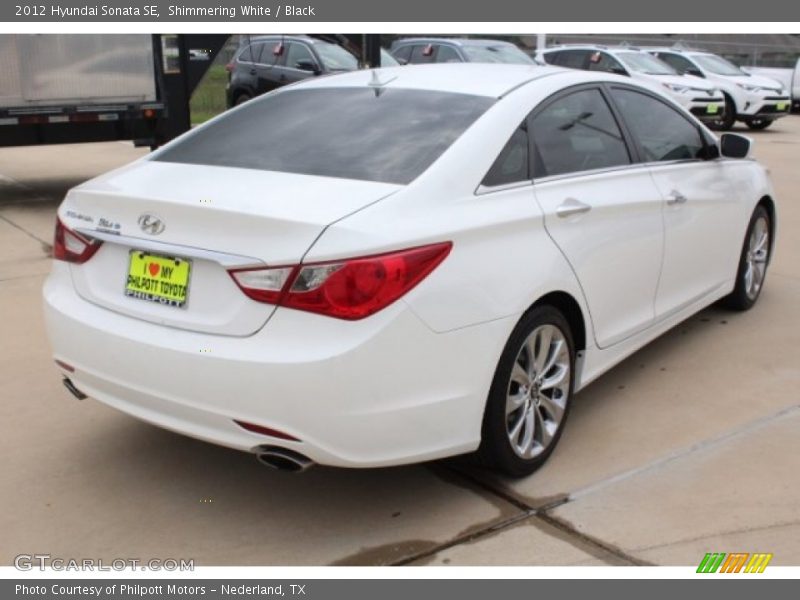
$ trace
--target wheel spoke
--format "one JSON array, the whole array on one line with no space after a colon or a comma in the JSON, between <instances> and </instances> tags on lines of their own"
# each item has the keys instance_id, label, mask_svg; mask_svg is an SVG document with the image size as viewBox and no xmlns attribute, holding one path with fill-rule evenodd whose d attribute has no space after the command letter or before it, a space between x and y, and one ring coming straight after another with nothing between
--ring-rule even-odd
<instances>
[{"instance_id":1,"label":"wheel spoke","mask_svg":"<svg viewBox=\"0 0 800 600\"><path fill-rule=\"evenodd\" d=\"M520 393L512 395L510 393L507 398L506 409L506 416L508 417L524 405L526 394Z\"/></svg>"},{"instance_id":2,"label":"wheel spoke","mask_svg":"<svg viewBox=\"0 0 800 600\"><path fill-rule=\"evenodd\" d=\"M549 390L564 383L569 372L568 366L564 365L558 365L555 373L546 379L542 380L540 384L540 390Z\"/></svg>"},{"instance_id":3,"label":"wheel spoke","mask_svg":"<svg viewBox=\"0 0 800 600\"><path fill-rule=\"evenodd\" d=\"M508 433L510 441L516 446L519 446L519 442L518 439L525 423L526 418L526 414L524 412L520 412L520 414L515 424Z\"/></svg>"},{"instance_id":4,"label":"wheel spoke","mask_svg":"<svg viewBox=\"0 0 800 600\"><path fill-rule=\"evenodd\" d=\"M541 374L548 357L552 340L553 334L551 327L547 326L541 328L538 338L538 344L533 343L534 348L533 361L534 376Z\"/></svg>"},{"instance_id":5,"label":"wheel spoke","mask_svg":"<svg viewBox=\"0 0 800 600\"><path fill-rule=\"evenodd\" d=\"M538 377L540 381L549 373L559 359L563 358L562 354L565 348L566 343L562 340L557 340L551 343L551 347L549 352L549 356L542 370L538 372Z\"/></svg>"},{"instance_id":6,"label":"wheel spoke","mask_svg":"<svg viewBox=\"0 0 800 600\"><path fill-rule=\"evenodd\" d=\"M531 383L531 379L528 373L519 363L520 362L515 362L512 368L511 381L515 382L522 386L530 387Z\"/></svg>"},{"instance_id":7,"label":"wheel spoke","mask_svg":"<svg viewBox=\"0 0 800 600\"><path fill-rule=\"evenodd\" d=\"M533 406L530 406L524 415L523 421L524 421L523 431L524 431L519 447L522 455L527 456L534 440L535 418L535 411Z\"/></svg>"},{"instance_id":8,"label":"wheel spoke","mask_svg":"<svg viewBox=\"0 0 800 600\"><path fill-rule=\"evenodd\" d=\"M557 401L559 400L541 393L539 395L540 405L550 418L550 420L560 423L565 407Z\"/></svg>"},{"instance_id":9,"label":"wheel spoke","mask_svg":"<svg viewBox=\"0 0 800 600\"><path fill-rule=\"evenodd\" d=\"M552 425L546 421L543 411L539 407L538 412L538 423L539 441L543 449L548 447L554 435L556 427L551 430Z\"/></svg>"}]
</instances>

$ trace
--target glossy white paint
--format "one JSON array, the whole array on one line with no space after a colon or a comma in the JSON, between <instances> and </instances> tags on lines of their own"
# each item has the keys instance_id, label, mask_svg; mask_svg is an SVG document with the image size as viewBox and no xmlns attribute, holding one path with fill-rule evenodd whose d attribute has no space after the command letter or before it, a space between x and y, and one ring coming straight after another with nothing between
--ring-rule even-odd
<instances>
[{"instance_id":1,"label":"glossy white paint","mask_svg":"<svg viewBox=\"0 0 800 600\"><path fill-rule=\"evenodd\" d=\"M704 80L716 86L732 99L735 106L737 115L744 117L756 115L766 107L774 106L777 100L791 105L791 90L775 79L756 74L751 75L744 72L740 75L720 75L705 68L696 58L704 56L715 56L711 53L689 50L683 50L672 48L645 48L652 53L670 53L679 55L691 62L694 66L703 76ZM768 118L773 119L782 117L789 113L789 109L784 112L770 113Z\"/></svg>"},{"instance_id":2,"label":"glossy white paint","mask_svg":"<svg viewBox=\"0 0 800 600\"><path fill-rule=\"evenodd\" d=\"M103 247L85 265L56 262L44 290L46 320L55 358L76 367L68 377L88 395L142 419L185 434L246 451L266 443L294 449L323 464L366 467L426 460L474 450L479 444L483 409L500 352L521 315L547 293L569 294L580 308L587 331L575 377L578 389L671 326L730 291L747 222L755 204L772 190L762 168L753 161L724 159L626 167L543 179L504 188L481 188L481 180L516 127L533 108L559 90L578 84L631 80L606 74L509 65L446 64L381 70L386 87L448 90L499 98L424 174L405 186L247 170L195 167L142 160L78 187L67 196L58 213L68 227L85 231L96 228L100 217L119 224L118 237L106 235ZM226 277L224 267L247 264L278 265L362 256L442 241L453 241L452 253L423 282L394 304L361 321L345 321L250 301ZM121 297L126 255L132 247L150 247L135 221L148 210L162 216L168 226L157 242L178 256L195 257L195 277L188 307L181 312ZM302 87L368 86L369 72L308 80ZM303 441L278 440L240 429L234 419L276 428ZM591 212L566 218L556 216L559 204L574 198L591 205ZM672 187L679 187L689 201L673 206L666 202Z\"/></svg>"}]
</instances>

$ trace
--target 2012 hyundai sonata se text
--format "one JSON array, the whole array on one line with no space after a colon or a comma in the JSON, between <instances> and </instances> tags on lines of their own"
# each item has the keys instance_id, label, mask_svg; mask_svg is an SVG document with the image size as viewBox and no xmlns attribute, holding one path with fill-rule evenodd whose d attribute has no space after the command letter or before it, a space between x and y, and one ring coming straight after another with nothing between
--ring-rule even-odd
<instances>
[{"instance_id":1,"label":"2012 hyundai sonata se text","mask_svg":"<svg viewBox=\"0 0 800 600\"><path fill-rule=\"evenodd\" d=\"M56 360L70 389L162 427L254 454L273 466L300 470L313 463L351 467L394 465L477 451L484 461L513 476L529 474L546 460L562 433L574 393L640 347L705 306L721 299L734 310L752 307L762 288L774 238L776 207L766 170L749 157L750 140L731 133L718 138L668 98L616 75L520 65L443 64L356 72L316 79L276 91L223 114L146 157L71 189L58 211L52 272L44 287L46 322Z\"/></svg>"}]
</instances>

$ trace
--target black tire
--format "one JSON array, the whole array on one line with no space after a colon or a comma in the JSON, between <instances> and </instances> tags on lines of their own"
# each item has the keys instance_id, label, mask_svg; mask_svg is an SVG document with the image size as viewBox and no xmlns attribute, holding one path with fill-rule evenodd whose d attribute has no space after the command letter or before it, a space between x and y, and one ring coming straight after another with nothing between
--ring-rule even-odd
<instances>
[{"instance_id":1,"label":"black tire","mask_svg":"<svg viewBox=\"0 0 800 600\"><path fill-rule=\"evenodd\" d=\"M733 101L728 95L725 95L725 111L721 119L716 120L711 123L711 128L716 130L727 131L731 129L735 123L737 118L735 103Z\"/></svg>"},{"instance_id":2,"label":"black tire","mask_svg":"<svg viewBox=\"0 0 800 600\"><path fill-rule=\"evenodd\" d=\"M747 127L753 130L762 130L766 129L771 126L774 120L770 119L760 118L756 118L745 121Z\"/></svg>"},{"instance_id":3,"label":"black tire","mask_svg":"<svg viewBox=\"0 0 800 600\"><path fill-rule=\"evenodd\" d=\"M240 93L236 98L234 102L234 106L238 106L252 99L252 97L247 93Z\"/></svg>"},{"instance_id":4,"label":"black tire","mask_svg":"<svg viewBox=\"0 0 800 600\"><path fill-rule=\"evenodd\" d=\"M772 223L768 212L763 205L758 205L754 211L749 223L742 246L737 271L735 288L732 293L721 300L722 305L732 310L744 311L750 309L757 301L763 288L772 248ZM764 258L763 271L760 283L753 294L752 286L748 292L747 272L750 266L749 259L751 251L750 245L754 230L761 219L765 219L767 235L766 254Z\"/></svg>"},{"instance_id":5,"label":"black tire","mask_svg":"<svg viewBox=\"0 0 800 600\"><path fill-rule=\"evenodd\" d=\"M484 415L482 430L482 441L477 455L483 464L513 477L523 477L532 473L546 461L557 444L563 431L570 410L574 381L575 353L572 335L569 325L562 313L550 306L541 306L533 309L524 315L513 331L501 355L490 390ZM529 458L522 457L514 450L508 429L510 420L515 416L508 414L506 408L509 394L513 386L512 371L521 355L523 346L531 335L544 326L552 326L561 332L566 343L569 363L568 390L564 398L562 390L560 400L564 402L563 411L554 434L538 454ZM540 416L536 416L536 425L541 427Z\"/></svg>"}]
</instances>

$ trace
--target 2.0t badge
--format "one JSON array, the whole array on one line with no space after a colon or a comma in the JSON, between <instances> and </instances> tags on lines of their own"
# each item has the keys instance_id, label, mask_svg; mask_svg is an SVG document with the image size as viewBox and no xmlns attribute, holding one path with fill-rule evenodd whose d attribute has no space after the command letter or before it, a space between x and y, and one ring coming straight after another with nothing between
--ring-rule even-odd
<instances>
[{"instance_id":1,"label":"2.0t badge","mask_svg":"<svg viewBox=\"0 0 800 600\"><path fill-rule=\"evenodd\" d=\"M151 235L160 235L165 229L165 225L162 219L153 213L143 213L138 220L139 227L144 232Z\"/></svg>"}]
</instances>

